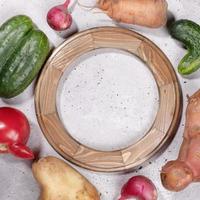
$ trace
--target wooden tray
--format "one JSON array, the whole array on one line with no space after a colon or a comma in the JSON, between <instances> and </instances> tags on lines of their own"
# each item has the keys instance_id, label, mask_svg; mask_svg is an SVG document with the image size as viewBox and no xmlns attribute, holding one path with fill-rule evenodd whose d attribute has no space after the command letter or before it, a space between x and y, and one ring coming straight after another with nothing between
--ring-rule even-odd
<instances>
[{"instance_id":1,"label":"wooden tray","mask_svg":"<svg viewBox=\"0 0 200 200\"><path fill-rule=\"evenodd\" d=\"M143 163L161 150L163 146L169 144L176 132L179 124L182 108L182 96L177 78L172 66L167 58L159 48L148 39L134 32L125 29L110 27L103 27L88 30L77 34L71 37L55 50L47 62L42 72L36 87L35 100L35 104L38 121L43 132L48 141L60 155L73 163L85 168L96 171L111 172L126 170L133 168ZM158 86L160 102L158 112L150 130L145 135L145 136L136 143L126 148L115 151L99 151L83 145L74 139L67 131L59 118L56 104L57 88L64 71L80 56L88 52L100 48L113 48L123 50L138 56L141 60L145 62L153 74Z\"/></svg>"}]
</instances>

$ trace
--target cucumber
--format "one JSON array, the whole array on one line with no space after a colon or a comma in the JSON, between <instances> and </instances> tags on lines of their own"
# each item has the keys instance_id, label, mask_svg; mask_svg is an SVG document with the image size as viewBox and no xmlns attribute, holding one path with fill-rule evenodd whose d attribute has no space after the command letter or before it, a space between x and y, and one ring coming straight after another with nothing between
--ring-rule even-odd
<instances>
[{"instance_id":1,"label":"cucumber","mask_svg":"<svg viewBox=\"0 0 200 200\"><path fill-rule=\"evenodd\" d=\"M16 96L25 90L37 75L46 59L49 52L49 44L47 36L43 32L39 30L31 30L23 39L20 44L15 50L11 57L2 68L0 72L0 96L6 98L10 98Z\"/></svg>"},{"instance_id":2,"label":"cucumber","mask_svg":"<svg viewBox=\"0 0 200 200\"><path fill-rule=\"evenodd\" d=\"M184 44L188 51L187 53L180 62L178 66L178 72L182 75L189 75L196 71L200 68L200 26L194 22L189 20L186 20L182 19L184 20L179 20L172 24L170 28L170 32L172 36L173 37L178 40L182 42Z\"/></svg>"},{"instance_id":3,"label":"cucumber","mask_svg":"<svg viewBox=\"0 0 200 200\"><path fill-rule=\"evenodd\" d=\"M2 68L5 64L10 58L15 50L17 49L25 35L34 28L33 22L32 21L29 17L21 15L20 15L10 19L6 22L0 27L0 61L1 59L0 66L0 73L2 69Z\"/></svg>"}]
</instances>

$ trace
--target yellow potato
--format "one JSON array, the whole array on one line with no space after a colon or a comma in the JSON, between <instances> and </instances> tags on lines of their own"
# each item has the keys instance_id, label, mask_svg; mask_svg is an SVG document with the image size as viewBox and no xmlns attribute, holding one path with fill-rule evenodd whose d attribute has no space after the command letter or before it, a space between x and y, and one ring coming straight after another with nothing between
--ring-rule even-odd
<instances>
[{"instance_id":1,"label":"yellow potato","mask_svg":"<svg viewBox=\"0 0 200 200\"><path fill-rule=\"evenodd\" d=\"M33 164L32 168L33 174L36 179L41 187L41 191L40 200L100 200L99 194L94 186L84 177L74 169L63 161L57 158L49 156L41 159Z\"/></svg>"}]
</instances>

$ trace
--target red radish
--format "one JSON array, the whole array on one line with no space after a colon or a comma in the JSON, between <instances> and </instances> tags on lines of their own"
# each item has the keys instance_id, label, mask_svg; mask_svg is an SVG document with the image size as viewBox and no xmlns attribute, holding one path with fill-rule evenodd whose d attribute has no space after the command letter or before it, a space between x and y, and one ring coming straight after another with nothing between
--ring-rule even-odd
<instances>
[{"instance_id":1,"label":"red radish","mask_svg":"<svg viewBox=\"0 0 200 200\"><path fill-rule=\"evenodd\" d=\"M47 15L47 21L50 27L55 30L58 31L66 30L66 29L70 28L70 27L72 23L72 17L68 10L68 7L70 3L70 0L66 0L64 4L56 6L52 8L51 8Z\"/></svg>"},{"instance_id":2,"label":"red radish","mask_svg":"<svg viewBox=\"0 0 200 200\"><path fill-rule=\"evenodd\" d=\"M30 135L30 127L27 119L25 115L20 111L16 109L7 107L1 107L0 110L0 153L10 153L18 157L25 159L34 159L34 155L33 153L26 145Z\"/></svg>"},{"instance_id":3,"label":"red radish","mask_svg":"<svg viewBox=\"0 0 200 200\"><path fill-rule=\"evenodd\" d=\"M155 186L152 182L152 181L147 178L143 176L137 176L130 178L127 183L123 186L121 192L121 196L119 200L125 200L129 198L133 198L133 197L138 199L139 200L157 200L157 191Z\"/></svg>"}]
</instances>

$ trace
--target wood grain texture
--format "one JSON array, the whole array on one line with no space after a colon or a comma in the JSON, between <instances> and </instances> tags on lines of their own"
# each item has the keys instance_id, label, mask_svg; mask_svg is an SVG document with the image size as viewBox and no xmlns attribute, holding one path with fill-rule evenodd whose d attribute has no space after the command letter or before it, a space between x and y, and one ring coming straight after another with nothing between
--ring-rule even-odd
<instances>
[{"instance_id":1,"label":"wood grain texture","mask_svg":"<svg viewBox=\"0 0 200 200\"><path fill-rule=\"evenodd\" d=\"M46 138L56 151L66 159L82 167L96 171L111 172L129 170L143 163L157 153L161 151L162 147L170 143L178 128L182 109L182 99L181 92L177 78L172 66L168 59L158 47L148 39L137 33L125 29L110 27L104 27L100 28L96 28L81 32L71 37L60 46L54 52L47 62L38 81L35 94L35 104L38 121L43 132ZM123 50L135 55L145 62L153 74L158 86L160 100L158 112L154 122L150 130L146 133L144 137L136 143L126 148L115 151L100 151L87 147L76 141L64 127L59 117L56 106L56 98L59 81L64 71L80 56L88 52L100 48L113 48Z\"/></svg>"}]
</instances>

